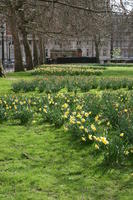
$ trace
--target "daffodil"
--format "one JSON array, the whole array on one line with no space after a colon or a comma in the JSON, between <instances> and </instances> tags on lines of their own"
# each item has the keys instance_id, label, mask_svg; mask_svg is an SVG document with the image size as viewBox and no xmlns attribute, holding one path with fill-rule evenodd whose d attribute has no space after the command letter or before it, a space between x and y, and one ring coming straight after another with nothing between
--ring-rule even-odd
<instances>
[{"instance_id":1,"label":"daffodil","mask_svg":"<svg viewBox=\"0 0 133 200\"><path fill-rule=\"evenodd\" d=\"M110 126L110 122L108 120L107 125L108 126Z\"/></svg>"},{"instance_id":2,"label":"daffodil","mask_svg":"<svg viewBox=\"0 0 133 200\"><path fill-rule=\"evenodd\" d=\"M104 137L101 137L101 140L104 145L105 145L109 144L108 140Z\"/></svg>"},{"instance_id":3,"label":"daffodil","mask_svg":"<svg viewBox=\"0 0 133 200\"><path fill-rule=\"evenodd\" d=\"M47 111L44 107L43 112L47 113Z\"/></svg>"},{"instance_id":4,"label":"daffodil","mask_svg":"<svg viewBox=\"0 0 133 200\"><path fill-rule=\"evenodd\" d=\"M78 113L77 118L81 119L83 117L79 114Z\"/></svg>"},{"instance_id":5,"label":"daffodil","mask_svg":"<svg viewBox=\"0 0 133 200\"><path fill-rule=\"evenodd\" d=\"M95 149L99 150L99 147L96 143L95 145Z\"/></svg>"},{"instance_id":6,"label":"daffodil","mask_svg":"<svg viewBox=\"0 0 133 200\"><path fill-rule=\"evenodd\" d=\"M94 124L93 125L92 123L91 128L95 133L96 129L96 128Z\"/></svg>"},{"instance_id":7,"label":"daffodil","mask_svg":"<svg viewBox=\"0 0 133 200\"><path fill-rule=\"evenodd\" d=\"M88 134L88 136L89 140L93 140L93 139L92 135Z\"/></svg>"},{"instance_id":8,"label":"daffodil","mask_svg":"<svg viewBox=\"0 0 133 200\"><path fill-rule=\"evenodd\" d=\"M62 107L66 109L67 107L68 109L68 104L66 102Z\"/></svg>"},{"instance_id":9,"label":"daffodil","mask_svg":"<svg viewBox=\"0 0 133 200\"><path fill-rule=\"evenodd\" d=\"M83 116L88 117L89 115L89 113L85 113L85 115Z\"/></svg>"},{"instance_id":10,"label":"daffodil","mask_svg":"<svg viewBox=\"0 0 133 200\"><path fill-rule=\"evenodd\" d=\"M125 151L124 154L127 155L129 154L129 151Z\"/></svg>"},{"instance_id":11,"label":"daffodil","mask_svg":"<svg viewBox=\"0 0 133 200\"><path fill-rule=\"evenodd\" d=\"M86 128L85 127L85 132L88 133L88 129Z\"/></svg>"},{"instance_id":12,"label":"daffodil","mask_svg":"<svg viewBox=\"0 0 133 200\"><path fill-rule=\"evenodd\" d=\"M95 121L98 122L99 118L98 114L95 118Z\"/></svg>"},{"instance_id":13,"label":"daffodil","mask_svg":"<svg viewBox=\"0 0 133 200\"><path fill-rule=\"evenodd\" d=\"M126 109L123 111L126 113L129 111Z\"/></svg>"},{"instance_id":14,"label":"daffodil","mask_svg":"<svg viewBox=\"0 0 133 200\"><path fill-rule=\"evenodd\" d=\"M76 110L81 110L82 108L82 106L78 105L76 108Z\"/></svg>"},{"instance_id":15,"label":"daffodil","mask_svg":"<svg viewBox=\"0 0 133 200\"><path fill-rule=\"evenodd\" d=\"M120 137L123 137L124 135L124 133L122 133L121 132Z\"/></svg>"},{"instance_id":16,"label":"daffodil","mask_svg":"<svg viewBox=\"0 0 133 200\"><path fill-rule=\"evenodd\" d=\"M85 123L85 119L83 117L81 120L82 123Z\"/></svg>"},{"instance_id":17,"label":"daffodil","mask_svg":"<svg viewBox=\"0 0 133 200\"><path fill-rule=\"evenodd\" d=\"M81 140L85 142L86 141L85 137L80 138L83 139Z\"/></svg>"},{"instance_id":18,"label":"daffodil","mask_svg":"<svg viewBox=\"0 0 133 200\"><path fill-rule=\"evenodd\" d=\"M84 126L80 126L79 128L80 130L84 130Z\"/></svg>"}]
</instances>

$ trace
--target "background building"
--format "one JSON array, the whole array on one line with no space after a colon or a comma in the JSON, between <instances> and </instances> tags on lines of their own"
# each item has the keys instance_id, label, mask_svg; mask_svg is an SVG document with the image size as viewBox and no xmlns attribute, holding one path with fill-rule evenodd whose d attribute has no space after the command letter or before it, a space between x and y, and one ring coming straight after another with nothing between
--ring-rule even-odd
<instances>
[{"instance_id":1,"label":"background building","mask_svg":"<svg viewBox=\"0 0 133 200\"><path fill-rule=\"evenodd\" d=\"M112 59L110 58L125 60L133 60L133 45L132 32L127 23L127 25L125 29L123 29L123 26L119 27L118 25L121 19L120 17L114 17L113 27L112 38L110 37L105 38L102 42L102 44L99 49L100 57L100 61L106 61ZM96 53L95 52L95 44L92 38L91 37L73 38L62 39L58 37L58 38L54 37L56 38L49 38L46 40L44 45L45 53L44 53L47 59L48 58L54 59L58 57L95 57ZM3 49L4 51L4 62L14 62L14 43L10 31L6 25L5 23L4 26L4 31L1 27L0 42L0 59L2 59L3 53ZM33 57L33 42L32 35L29 35L28 38L29 44L31 49L32 55ZM24 64L25 62L25 56L22 38L20 37L20 41L23 60ZM112 46L113 51L119 50L119 55L113 55L114 54L113 52L111 57L111 48ZM37 42L38 44L38 40L36 37ZM2 36L3 33L3 38Z\"/></svg>"}]
</instances>

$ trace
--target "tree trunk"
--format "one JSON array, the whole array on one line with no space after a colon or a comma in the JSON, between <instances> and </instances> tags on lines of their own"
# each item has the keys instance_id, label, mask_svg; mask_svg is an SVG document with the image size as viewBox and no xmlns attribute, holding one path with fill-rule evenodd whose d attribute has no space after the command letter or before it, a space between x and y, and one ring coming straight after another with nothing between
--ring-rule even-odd
<instances>
[{"instance_id":1,"label":"tree trunk","mask_svg":"<svg viewBox=\"0 0 133 200\"><path fill-rule=\"evenodd\" d=\"M113 39L113 34L111 34L111 38L110 51L110 56L112 60L113 56L113 52L114 48L113 44L114 40Z\"/></svg>"},{"instance_id":2,"label":"tree trunk","mask_svg":"<svg viewBox=\"0 0 133 200\"><path fill-rule=\"evenodd\" d=\"M44 64L46 61L46 53L45 46L43 47L44 55Z\"/></svg>"},{"instance_id":3,"label":"tree trunk","mask_svg":"<svg viewBox=\"0 0 133 200\"><path fill-rule=\"evenodd\" d=\"M41 66L44 62L44 53L43 44L43 40L41 36L39 36L39 63Z\"/></svg>"},{"instance_id":4,"label":"tree trunk","mask_svg":"<svg viewBox=\"0 0 133 200\"><path fill-rule=\"evenodd\" d=\"M33 59L34 66L37 66L39 64L38 55L38 51L37 47L35 34L33 32L33 37L32 35L33 39L33 55L34 61Z\"/></svg>"},{"instance_id":5,"label":"tree trunk","mask_svg":"<svg viewBox=\"0 0 133 200\"><path fill-rule=\"evenodd\" d=\"M99 46L97 41L95 41L95 46L96 58L97 63L100 63L99 48Z\"/></svg>"},{"instance_id":6,"label":"tree trunk","mask_svg":"<svg viewBox=\"0 0 133 200\"><path fill-rule=\"evenodd\" d=\"M15 72L24 71L24 68L22 60L21 45L20 47L19 35L17 26L16 21L16 17L14 9L11 9L11 16L9 17L10 27L14 43L14 48L15 64Z\"/></svg>"},{"instance_id":7,"label":"tree trunk","mask_svg":"<svg viewBox=\"0 0 133 200\"><path fill-rule=\"evenodd\" d=\"M32 56L30 47L28 41L27 37L27 33L23 30L21 30L21 31L23 38L23 43L25 52L26 60L26 69L28 70L32 70L33 68Z\"/></svg>"}]
</instances>

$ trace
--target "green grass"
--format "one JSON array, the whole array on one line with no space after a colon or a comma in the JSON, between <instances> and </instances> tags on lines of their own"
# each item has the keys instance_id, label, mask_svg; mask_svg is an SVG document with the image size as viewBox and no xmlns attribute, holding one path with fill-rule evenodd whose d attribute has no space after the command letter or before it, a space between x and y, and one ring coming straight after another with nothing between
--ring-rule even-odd
<instances>
[{"instance_id":1,"label":"green grass","mask_svg":"<svg viewBox=\"0 0 133 200\"><path fill-rule=\"evenodd\" d=\"M24 79L29 80L34 78L35 77L31 76L30 72L19 72L15 73L10 73L6 74L6 78L0 78L0 94L4 94L13 92L11 90L11 86L13 82L16 82Z\"/></svg>"},{"instance_id":2,"label":"green grass","mask_svg":"<svg viewBox=\"0 0 133 200\"><path fill-rule=\"evenodd\" d=\"M64 132L63 129L56 129L46 124L42 125L19 126L14 124L4 123L6 124L0 124L0 200L73 200L78 200L82 199L87 200L132 200L133 194L133 176L130 175L133 173L132 166L128 162L126 166L110 169L102 164L102 156L96 155L88 145L84 145L79 141ZM20 73L13 73L7 74L7 78L3 79L0 79L0 95L11 93L11 84L15 81L23 79L29 80L35 78L28 72L24 72ZM116 77L120 76L133 78L133 67L110 67L104 71L103 76L109 76Z\"/></svg>"},{"instance_id":3,"label":"green grass","mask_svg":"<svg viewBox=\"0 0 133 200\"><path fill-rule=\"evenodd\" d=\"M14 125L5 125L0 125L0 193L0 200L21 200L28 199L37 200L54 199L67 200L72 199L76 200L81 199L106 200L110 199L115 200L131 200L133 195L132 186L133 177L131 176L132 170L129 166L119 169L111 169L105 168L102 164L100 167L101 161L100 157L92 154L91 147L82 145L80 142L73 139L61 129L55 129L46 125L40 126L41 125L26 127Z\"/></svg>"},{"instance_id":4,"label":"green grass","mask_svg":"<svg viewBox=\"0 0 133 200\"><path fill-rule=\"evenodd\" d=\"M133 67L107 67L107 69L103 72L103 76L120 77L132 77L133 79Z\"/></svg>"}]
</instances>

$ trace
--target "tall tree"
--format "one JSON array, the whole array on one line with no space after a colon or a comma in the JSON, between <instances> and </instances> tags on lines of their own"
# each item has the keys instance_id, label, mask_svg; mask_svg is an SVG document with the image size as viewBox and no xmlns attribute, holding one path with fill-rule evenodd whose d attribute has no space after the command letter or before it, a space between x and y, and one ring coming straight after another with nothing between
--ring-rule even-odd
<instances>
[{"instance_id":1,"label":"tall tree","mask_svg":"<svg viewBox=\"0 0 133 200\"><path fill-rule=\"evenodd\" d=\"M10 13L8 17L8 19L12 35L14 44L14 48L15 62L15 70L16 72L20 71L24 71L24 68L22 60L22 56L20 43L19 38L19 33L17 25L17 22L15 8L13 7L14 6L10 4Z\"/></svg>"}]
</instances>

